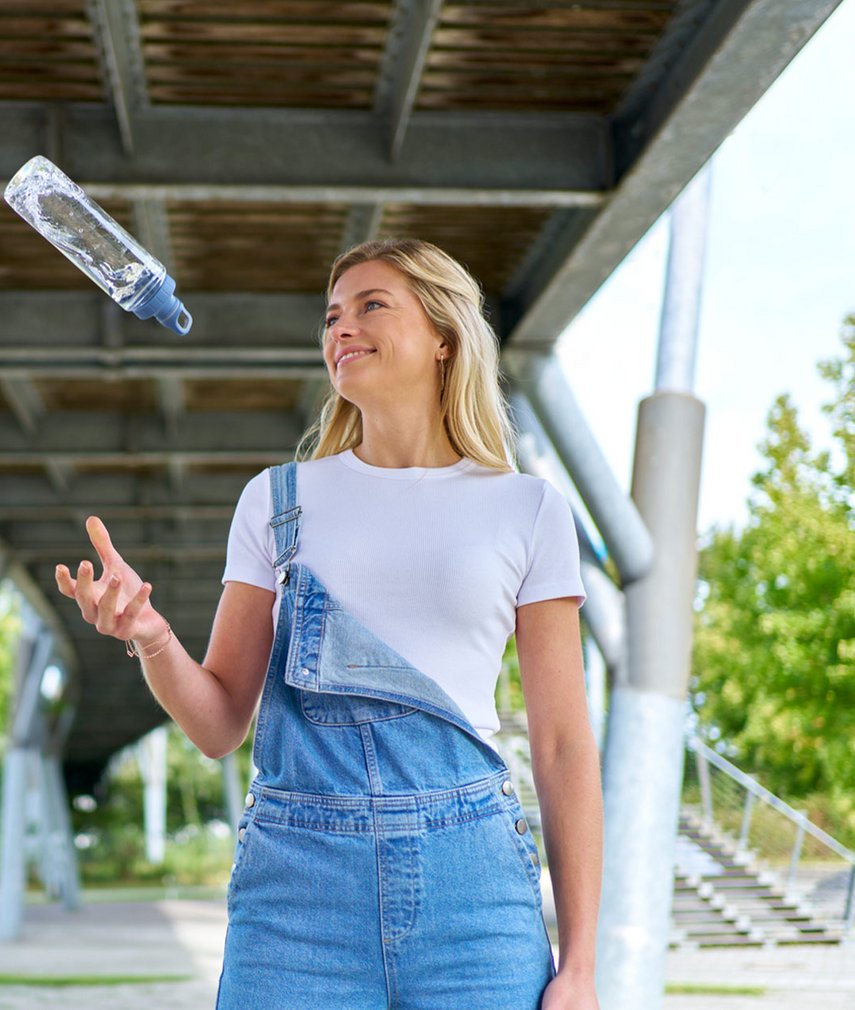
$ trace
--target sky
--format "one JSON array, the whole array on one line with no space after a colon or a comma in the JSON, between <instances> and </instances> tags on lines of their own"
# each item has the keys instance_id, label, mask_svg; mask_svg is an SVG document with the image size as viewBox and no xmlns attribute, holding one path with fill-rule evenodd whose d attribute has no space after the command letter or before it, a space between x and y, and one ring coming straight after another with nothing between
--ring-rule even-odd
<instances>
[{"instance_id":1,"label":"sky","mask_svg":"<svg viewBox=\"0 0 855 1010\"><path fill-rule=\"evenodd\" d=\"M855 310L855 120L849 96L855 95L855 0L843 2L713 155L704 283L701 298L695 393L707 406L698 529L745 523L751 475L762 465L757 446L764 437L768 412L778 394L789 392L815 447L832 447L828 418L820 411L832 388L817 373L817 361L842 355L842 321ZM667 211L651 228L560 338L557 350L580 405L621 486L629 492L638 402L654 390L657 341L669 237Z\"/></svg>"}]
</instances>

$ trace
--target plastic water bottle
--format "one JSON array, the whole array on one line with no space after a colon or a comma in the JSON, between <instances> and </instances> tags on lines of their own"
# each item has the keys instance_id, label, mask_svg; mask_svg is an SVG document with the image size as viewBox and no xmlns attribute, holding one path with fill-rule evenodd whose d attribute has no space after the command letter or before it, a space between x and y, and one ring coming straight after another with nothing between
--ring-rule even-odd
<instances>
[{"instance_id":1,"label":"plastic water bottle","mask_svg":"<svg viewBox=\"0 0 855 1010\"><path fill-rule=\"evenodd\" d=\"M29 224L52 244L124 309L143 319L154 317L162 324L180 334L186 334L192 326L192 318L174 292L176 282L167 273L165 266L147 251L75 183L47 158L37 155L19 169L7 186L4 195L6 202Z\"/></svg>"}]
</instances>

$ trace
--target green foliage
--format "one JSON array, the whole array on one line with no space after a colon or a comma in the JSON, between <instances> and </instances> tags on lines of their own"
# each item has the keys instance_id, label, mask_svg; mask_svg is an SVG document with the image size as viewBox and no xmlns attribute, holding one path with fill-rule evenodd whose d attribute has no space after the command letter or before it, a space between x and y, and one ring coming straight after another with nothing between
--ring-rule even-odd
<instances>
[{"instance_id":1,"label":"green foliage","mask_svg":"<svg viewBox=\"0 0 855 1010\"><path fill-rule=\"evenodd\" d=\"M0 585L0 761L5 750L5 741L10 713L10 706L13 689L13 671L14 651L20 628L20 623L16 599L8 585Z\"/></svg>"},{"instance_id":2,"label":"green foliage","mask_svg":"<svg viewBox=\"0 0 855 1010\"><path fill-rule=\"evenodd\" d=\"M519 711L525 709L525 702L523 693L515 635L511 635L506 644L502 661L502 677L506 679L510 709L514 711ZM500 685L497 685L496 696L499 700L499 691Z\"/></svg>"},{"instance_id":3,"label":"green foliage","mask_svg":"<svg viewBox=\"0 0 855 1010\"><path fill-rule=\"evenodd\" d=\"M853 476L855 472L855 317L848 318L843 335L844 357L819 366L822 375L834 384L834 399L824 408L831 417L839 453L814 452L788 395L779 395L768 416L768 435L760 446L766 463L754 476L748 523L742 531L715 529L699 557L700 588L693 656L693 689L702 737L725 746L736 762L760 777L769 788L791 800L797 799L832 830L855 843L855 520L853 512Z\"/></svg>"},{"instance_id":4,"label":"green foliage","mask_svg":"<svg viewBox=\"0 0 855 1010\"><path fill-rule=\"evenodd\" d=\"M167 838L165 858L163 865L152 865L146 860L143 824L143 781L134 749L128 749L113 763L95 798L73 798L72 826L79 845L79 862L83 881L90 886L132 882L174 885L226 884L234 846L233 832L227 823L224 780L221 763L206 757L191 743L177 725L169 722L167 750ZM241 782L248 782L252 740L251 733L236 754Z\"/></svg>"}]
</instances>

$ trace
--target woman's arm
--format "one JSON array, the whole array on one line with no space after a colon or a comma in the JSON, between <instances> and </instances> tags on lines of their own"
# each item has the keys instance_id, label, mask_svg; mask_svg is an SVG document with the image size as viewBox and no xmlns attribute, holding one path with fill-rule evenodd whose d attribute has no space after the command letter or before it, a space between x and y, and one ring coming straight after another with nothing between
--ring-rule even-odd
<instances>
[{"instance_id":1,"label":"woman's arm","mask_svg":"<svg viewBox=\"0 0 855 1010\"><path fill-rule=\"evenodd\" d=\"M166 619L150 605L151 585L143 582L116 550L102 521L92 516L87 521L87 531L103 565L103 574L95 581L91 563L81 562L75 580L65 565L57 565L56 580L60 593L77 601L84 619L101 633L122 640L133 640L139 652L152 658L141 660L144 676L155 698L198 748L209 757L221 757L236 749L246 737L262 687L272 644L273 633L271 615L274 592L239 582L227 582L219 603L206 656L201 665L191 658L173 633L169 636Z\"/></svg>"},{"instance_id":2,"label":"woman's arm","mask_svg":"<svg viewBox=\"0 0 855 1010\"><path fill-rule=\"evenodd\" d=\"M597 1006L593 990L596 931L602 873L602 802L598 752L587 710L577 599L567 597L526 604L517 608L516 641L527 713L534 779L540 807L545 847L556 906L559 938L559 978L567 978L567 1002L543 1001L546 1006ZM553 979L555 992L565 984Z\"/></svg>"}]
</instances>

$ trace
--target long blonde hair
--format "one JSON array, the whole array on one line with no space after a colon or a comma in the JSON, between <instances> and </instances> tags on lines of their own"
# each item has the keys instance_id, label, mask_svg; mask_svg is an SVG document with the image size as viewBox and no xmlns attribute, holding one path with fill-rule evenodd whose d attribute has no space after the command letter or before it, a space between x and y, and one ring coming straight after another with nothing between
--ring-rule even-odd
<instances>
[{"instance_id":1,"label":"long blonde hair","mask_svg":"<svg viewBox=\"0 0 855 1010\"><path fill-rule=\"evenodd\" d=\"M379 259L397 268L419 300L431 324L448 345L450 353L445 366L445 381L440 396L440 417L454 451L485 466L504 472L517 469L515 434L509 416L509 408L500 384L499 341L483 314L483 295L478 283L464 267L434 244L415 239L388 239L365 242L340 255L333 263L327 289L328 302L337 280L352 266ZM342 397L331 384L316 420L303 436L295 452L295 459L325 457L359 445L362 439L362 417L358 407ZM323 346L323 326L317 338Z\"/></svg>"}]
</instances>

